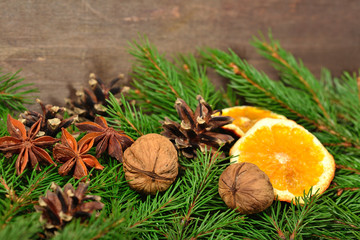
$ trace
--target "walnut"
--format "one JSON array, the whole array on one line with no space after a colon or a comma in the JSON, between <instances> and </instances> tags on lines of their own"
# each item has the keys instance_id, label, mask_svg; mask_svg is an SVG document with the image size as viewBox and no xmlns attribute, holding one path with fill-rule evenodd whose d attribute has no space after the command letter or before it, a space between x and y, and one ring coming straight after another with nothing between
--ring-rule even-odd
<instances>
[{"instance_id":1,"label":"walnut","mask_svg":"<svg viewBox=\"0 0 360 240\"><path fill-rule=\"evenodd\" d=\"M175 180L178 174L178 157L176 149L170 141L165 137L158 134L147 134L139 138L125 151L123 165L125 173L125 177L129 182L130 187L137 191L147 194L155 194L159 191L164 191L170 187L170 186Z\"/></svg>"},{"instance_id":2,"label":"walnut","mask_svg":"<svg viewBox=\"0 0 360 240\"><path fill-rule=\"evenodd\" d=\"M260 212L266 209L272 204L274 197L274 191L268 176L254 164L245 162L241 163L236 163L227 167L221 175L219 181L219 194L227 206L243 214L251 214Z\"/></svg>"}]
</instances>

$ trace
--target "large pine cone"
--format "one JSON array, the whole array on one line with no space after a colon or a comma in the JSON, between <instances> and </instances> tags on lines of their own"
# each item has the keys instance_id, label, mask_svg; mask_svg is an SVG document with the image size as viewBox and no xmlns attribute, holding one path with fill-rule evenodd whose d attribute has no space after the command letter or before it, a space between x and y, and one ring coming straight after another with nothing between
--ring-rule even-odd
<instances>
[{"instance_id":1,"label":"large pine cone","mask_svg":"<svg viewBox=\"0 0 360 240\"><path fill-rule=\"evenodd\" d=\"M188 158L194 158L196 155L197 148L203 152L208 151L214 153L222 146L235 140L229 135L216 132L214 131L222 126L232 122L233 118L226 116L212 116L214 113L210 105L198 94L197 99L199 103L194 113L183 99L178 98L175 103L175 107L181 120L180 124L167 118L162 123L164 130L162 134L171 140L179 151L181 151L184 156Z\"/></svg>"},{"instance_id":2,"label":"large pine cone","mask_svg":"<svg viewBox=\"0 0 360 240\"><path fill-rule=\"evenodd\" d=\"M127 88L125 87L121 89L117 86L114 85L121 80L124 76L121 74L107 85L99 78L93 73L91 73L89 83L91 89L85 88L81 91L76 91L75 96L69 99L66 99L66 103L68 108L69 115L78 115L80 122L84 121L87 119L93 121L96 115L106 116L106 108L110 93L114 95L118 93L126 91Z\"/></svg>"},{"instance_id":3,"label":"large pine cone","mask_svg":"<svg viewBox=\"0 0 360 240\"><path fill-rule=\"evenodd\" d=\"M101 210L103 208L104 204L100 202L101 197L92 195L85 195L88 187L88 183L80 183L76 190L74 190L73 186L69 183L64 186L64 190L61 189L57 184L53 183L51 188L54 192L48 191L45 197L39 197L39 205L34 206L37 211L42 213L41 220L46 222L45 227L47 230L54 231L58 230L62 228L69 222L74 218L80 218L82 221L90 217L93 212L97 210Z\"/></svg>"},{"instance_id":4,"label":"large pine cone","mask_svg":"<svg viewBox=\"0 0 360 240\"><path fill-rule=\"evenodd\" d=\"M42 134L54 137L61 131L61 128L66 128L70 126L75 120L76 116L65 119L64 116L66 109L62 107L55 106L48 104L44 105L38 98L37 101L41 107L42 113L40 113L33 111L27 111L21 114L19 120L26 126L30 128L34 124L40 119L42 119L40 127L40 131Z\"/></svg>"}]
</instances>

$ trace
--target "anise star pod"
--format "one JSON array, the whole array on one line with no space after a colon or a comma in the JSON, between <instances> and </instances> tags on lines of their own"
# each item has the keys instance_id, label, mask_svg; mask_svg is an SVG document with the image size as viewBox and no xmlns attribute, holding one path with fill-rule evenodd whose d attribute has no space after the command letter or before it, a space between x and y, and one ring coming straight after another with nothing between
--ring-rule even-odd
<instances>
[{"instance_id":1,"label":"anise star pod","mask_svg":"<svg viewBox=\"0 0 360 240\"><path fill-rule=\"evenodd\" d=\"M88 175L87 167L94 168L100 170L104 168L98 161L95 157L89 154L85 154L92 148L94 141L94 137L91 133L85 136L77 143L75 139L66 129L62 129L61 143L56 144L53 151L54 159L59 162L64 164L59 168L59 174L63 176L66 175L74 168L73 177L77 179L83 178Z\"/></svg>"},{"instance_id":2,"label":"anise star pod","mask_svg":"<svg viewBox=\"0 0 360 240\"><path fill-rule=\"evenodd\" d=\"M43 148L50 146L57 142L59 140L49 136L36 137L40 129L40 125L42 120L41 118L31 127L29 131L26 131L24 124L8 115L7 120L7 129L11 136L0 137L0 151L6 153L5 156L10 158L14 153L19 154L16 161L15 165L16 169L18 175L22 174L26 167L30 164L32 168L36 168L37 170L41 170L38 164L40 162L44 162L48 164L56 165L53 161L50 156Z\"/></svg>"},{"instance_id":3,"label":"anise star pod","mask_svg":"<svg viewBox=\"0 0 360 240\"><path fill-rule=\"evenodd\" d=\"M98 157L107 150L109 155L115 158L121 163L123 158L123 152L135 141L128 136L122 131L118 131L108 126L106 121L104 117L98 116L95 118L95 122L85 122L76 124L80 131L86 131L92 134L95 138L95 145L97 145L96 150L96 157Z\"/></svg>"}]
</instances>

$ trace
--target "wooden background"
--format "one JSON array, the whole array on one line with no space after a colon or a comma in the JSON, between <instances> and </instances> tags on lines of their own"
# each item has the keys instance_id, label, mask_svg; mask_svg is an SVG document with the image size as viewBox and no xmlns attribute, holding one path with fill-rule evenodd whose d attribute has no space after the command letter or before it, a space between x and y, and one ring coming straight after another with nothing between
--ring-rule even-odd
<instances>
[{"instance_id":1,"label":"wooden background","mask_svg":"<svg viewBox=\"0 0 360 240\"><path fill-rule=\"evenodd\" d=\"M39 96L44 102L63 105L65 97L70 95L69 89L87 85L89 73L93 72L105 80L109 80L121 73L129 74L133 59L127 52L127 42L137 38L138 34L146 34L151 42L157 46L160 52L165 53L169 56L179 52L195 52L197 47L206 46L223 49L232 48L247 58L249 62L277 77L262 57L258 56L249 43L251 37L262 30L265 34L270 27L275 38L280 40L283 46L299 58L318 76L322 66L331 69L335 76L339 76L343 70L354 71L360 67L360 0L195 0L191 1L177 0L132 0L63 0L59 1L49 0L26 1L1 1L0 6L1 25L0 46L0 66L4 72L12 72L22 69L21 75L28 82L34 82L40 90Z\"/></svg>"}]
</instances>

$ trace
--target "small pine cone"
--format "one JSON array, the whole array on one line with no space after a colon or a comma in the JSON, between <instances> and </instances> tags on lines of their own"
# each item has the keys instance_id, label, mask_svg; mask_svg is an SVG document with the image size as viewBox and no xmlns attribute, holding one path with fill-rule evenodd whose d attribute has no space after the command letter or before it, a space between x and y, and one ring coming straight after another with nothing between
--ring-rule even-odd
<instances>
[{"instance_id":1,"label":"small pine cone","mask_svg":"<svg viewBox=\"0 0 360 240\"><path fill-rule=\"evenodd\" d=\"M64 186L63 190L56 184L52 182L51 188L53 191L48 191L45 197L39 197L39 205L34 206L37 211L42 213L40 220L45 222L45 229L50 232L54 232L61 229L69 222L74 218L79 218L83 221L90 217L93 212L97 210L101 210L103 208L104 204L100 202L101 198L99 196L89 195L85 195L88 187L88 183L80 183L76 190L74 190L73 186L69 183Z\"/></svg>"},{"instance_id":2,"label":"small pine cone","mask_svg":"<svg viewBox=\"0 0 360 240\"><path fill-rule=\"evenodd\" d=\"M167 118L162 123L164 130L162 134L171 140L177 149L182 152L183 155L188 158L195 158L197 149L200 149L203 153L207 149L214 153L223 145L231 142L234 140L230 135L214 132L217 129L222 126L232 122L233 118L226 116L212 116L214 113L212 109L201 96L196 96L199 103L194 113L183 99L178 98L175 103L175 107L181 120L180 124Z\"/></svg>"},{"instance_id":3,"label":"small pine cone","mask_svg":"<svg viewBox=\"0 0 360 240\"><path fill-rule=\"evenodd\" d=\"M111 92L114 95L120 92L121 88L114 85L124 77L122 73L116 78L111 81L108 86L104 84L104 82L93 73L91 73L89 83L91 90L85 88L81 91L77 91L74 98L66 100L66 104L70 110L69 112L80 116L80 119L86 120L87 119L93 121L96 115L106 116L106 109L107 101Z\"/></svg>"},{"instance_id":4,"label":"small pine cone","mask_svg":"<svg viewBox=\"0 0 360 240\"><path fill-rule=\"evenodd\" d=\"M70 126L75 120L76 116L71 117L64 120L64 113L66 109L62 107L54 106L49 104L45 105L38 98L37 101L41 107L42 113L40 113L33 111L27 111L21 114L19 119L25 126L30 127L42 117L42 121L40 126L40 130L42 134L54 137L61 131L61 128L66 128Z\"/></svg>"}]
</instances>

